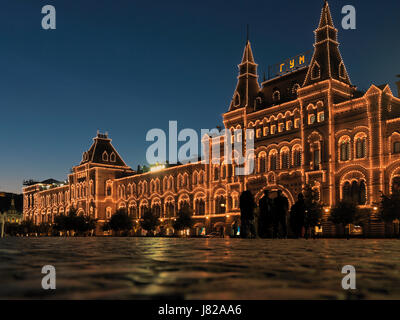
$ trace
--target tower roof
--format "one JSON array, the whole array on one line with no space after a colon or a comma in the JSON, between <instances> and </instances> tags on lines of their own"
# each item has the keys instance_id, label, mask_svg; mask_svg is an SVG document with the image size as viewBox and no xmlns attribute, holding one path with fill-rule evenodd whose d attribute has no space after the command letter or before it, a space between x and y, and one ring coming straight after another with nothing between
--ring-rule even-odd
<instances>
[{"instance_id":1,"label":"tower roof","mask_svg":"<svg viewBox=\"0 0 400 320\"><path fill-rule=\"evenodd\" d=\"M247 40L246 45L244 50L241 64L247 63L251 63L255 64L250 42L251 41Z\"/></svg>"},{"instance_id":2,"label":"tower roof","mask_svg":"<svg viewBox=\"0 0 400 320\"><path fill-rule=\"evenodd\" d=\"M351 86L351 82L339 50L339 44L337 40L337 35L338 31L334 26L329 6L328 1L325 1L322 10L318 28L314 31L315 35L314 52L311 60L306 78L303 86L305 86L321 81L329 79L335 79Z\"/></svg>"},{"instance_id":3,"label":"tower roof","mask_svg":"<svg viewBox=\"0 0 400 320\"><path fill-rule=\"evenodd\" d=\"M97 136L93 139L93 143L89 150L83 153L82 161L81 161L80 165L87 163L93 163L118 166L123 166L127 167L126 163L122 159L114 147L111 143L112 140L108 138L108 134L102 134L98 132Z\"/></svg>"},{"instance_id":4,"label":"tower roof","mask_svg":"<svg viewBox=\"0 0 400 320\"><path fill-rule=\"evenodd\" d=\"M250 42L251 41L247 40L243 53L242 60L238 66L239 70L238 80L237 84L230 106L229 110L242 107L248 107L253 108L257 95L260 89L258 82L257 65L255 62Z\"/></svg>"},{"instance_id":5,"label":"tower roof","mask_svg":"<svg viewBox=\"0 0 400 320\"><path fill-rule=\"evenodd\" d=\"M322 10L319 24L318 28L322 28L328 26L334 27L333 21L331 15L329 6L328 1L325 1Z\"/></svg>"}]
</instances>

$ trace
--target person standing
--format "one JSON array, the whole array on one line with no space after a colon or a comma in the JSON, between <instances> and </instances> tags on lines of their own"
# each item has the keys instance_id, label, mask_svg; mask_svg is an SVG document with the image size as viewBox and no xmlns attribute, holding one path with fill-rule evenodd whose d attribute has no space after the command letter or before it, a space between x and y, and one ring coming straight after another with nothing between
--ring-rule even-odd
<instances>
[{"instance_id":1,"label":"person standing","mask_svg":"<svg viewBox=\"0 0 400 320\"><path fill-rule=\"evenodd\" d=\"M258 230L258 234L261 238L265 238L270 237L270 230L272 223L272 201L269 196L269 190L264 190L264 195L259 201L259 212L260 210L259 217Z\"/></svg>"},{"instance_id":2,"label":"person standing","mask_svg":"<svg viewBox=\"0 0 400 320\"><path fill-rule=\"evenodd\" d=\"M286 222L289 203L288 205L288 199L284 196L282 195L282 191L278 189L278 194L276 198L274 199L273 220L273 236L275 239L278 235L279 231L279 226L280 226L282 230L282 235L281 233L282 238L286 238L287 236L287 224Z\"/></svg>"},{"instance_id":3,"label":"person standing","mask_svg":"<svg viewBox=\"0 0 400 320\"><path fill-rule=\"evenodd\" d=\"M304 226L305 220L305 215L306 213L304 197L302 193L301 192L298 196L298 201L292 206L290 215L291 227L293 231L296 238L302 237L302 231Z\"/></svg>"},{"instance_id":4,"label":"person standing","mask_svg":"<svg viewBox=\"0 0 400 320\"><path fill-rule=\"evenodd\" d=\"M252 193L248 190L243 191L240 197L239 203L241 214L241 221L240 236L243 238L255 237L254 218L254 212L255 204L254 199Z\"/></svg>"}]
</instances>

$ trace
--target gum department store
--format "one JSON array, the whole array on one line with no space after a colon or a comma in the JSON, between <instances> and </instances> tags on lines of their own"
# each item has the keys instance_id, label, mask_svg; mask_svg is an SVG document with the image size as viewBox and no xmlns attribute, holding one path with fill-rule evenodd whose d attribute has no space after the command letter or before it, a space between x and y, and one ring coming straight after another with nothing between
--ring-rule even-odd
<instances>
[{"instance_id":1,"label":"gum department store","mask_svg":"<svg viewBox=\"0 0 400 320\"><path fill-rule=\"evenodd\" d=\"M337 37L338 30L334 27L328 3L325 2L315 34L314 52L308 64L289 73L265 81L259 84L257 70L250 43L247 41L239 68L238 82L228 111L223 116L224 127L229 130L248 128L254 129L255 172L248 176L235 176L233 166L221 161L221 165L194 163L170 166L160 170L140 173L127 166L111 143L107 135L98 134L89 150L83 153L82 162L73 168L67 183L62 185L50 180L23 188L24 200L23 219L31 219L36 223L53 221L55 215L65 214L72 205L81 213L93 215L101 225L123 206L138 221L146 208L151 208L167 227L182 206L188 206L193 211L194 225L192 234L207 234L222 228L229 235L232 231L232 226L239 216L239 195L245 189L251 190L257 202L266 187L270 190L281 190L292 205L305 184L309 184L319 192L320 199L325 205L321 231L324 236L335 235L335 226L327 221L330 210L340 198L351 198L361 206L371 207L371 213L368 224L363 231L370 236L384 235L384 224L378 221L376 205L379 201L381 191L388 194L400 186L400 99L394 95L388 85L373 85L365 92L360 92L352 84L340 53ZM210 144L223 144L223 138L219 135L206 137ZM236 140L242 137L235 135ZM102 234L99 227L97 233Z\"/></svg>"}]
</instances>

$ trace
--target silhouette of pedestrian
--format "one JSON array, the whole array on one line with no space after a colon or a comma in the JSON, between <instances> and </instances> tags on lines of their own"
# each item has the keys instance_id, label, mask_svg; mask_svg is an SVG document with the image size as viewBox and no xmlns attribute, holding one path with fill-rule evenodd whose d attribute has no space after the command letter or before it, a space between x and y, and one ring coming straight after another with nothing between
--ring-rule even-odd
<instances>
[{"instance_id":1,"label":"silhouette of pedestrian","mask_svg":"<svg viewBox=\"0 0 400 320\"><path fill-rule=\"evenodd\" d=\"M259 201L259 206L260 214L259 212L258 231L258 235L262 238L266 238L271 236L271 232L270 231L272 224L272 214L273 204L272 200L269 196L269 190L264 190L264 195Z\"/></svg>"},{"instance_id":2,"label":"silhouette of pedestrian","mask_svg":"<svg viewBox=\"0 0 400 320\"><path fill-rule=\"evenodd\" d=\"M233 233L233 237L236 237L237 236L238 228L238 224L236 220L235 220L233 225L232 228Z\"/></svg>"},{"instance_id":3,"label":"silhouette of pedestrian","mask_svg":"<svg viewBox=\"0 0 400 320\"><path fill-rule=\"evenodd\" d=\"M252 193L248 190L242 192L239 202L241 214L241 225L240 234L242 238L246 238L255 237L254 218L254 212L255 204L254 199Z\"/></svg>"},{"instance_id":4,"label":"silhouette of pedestrian","mask_svg":"<svg viewBox=\"0 0 400 320\"><path fill-rule=\"evenodd\" d=\"M298 196L298 201L292 206L290 215L291 227L294 234L296 238L302 237L302 231L304 226L305 220L305 210L306 212L304 197L302 193L301 192Z\"/></svg>"},{"instance_id":5,"label":"silhouette of pedestrian","mask_svg":"<svg viewBox=\"0 0 400 320\"><path fill-rule=\"evenodd\" d=\"M273 220L273 236L275 239L278 235L279 231L279 226L281 226L282 232L281 237L282 235L282 239L287 237L287 225L286 221L288 208L289 204L288 205L288 200L286 197L282 195L282 191L278 189L278 194L276 198L274 199Z\"/></svg>"}]
</instances>

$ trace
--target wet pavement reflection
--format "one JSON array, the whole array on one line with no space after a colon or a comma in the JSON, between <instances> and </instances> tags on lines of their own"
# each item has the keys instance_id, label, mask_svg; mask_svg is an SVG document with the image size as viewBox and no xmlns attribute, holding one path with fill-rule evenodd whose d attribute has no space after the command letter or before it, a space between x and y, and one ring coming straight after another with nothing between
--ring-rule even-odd
<instances>
[{"instance_id":1,"label":"wet pavement reflection","mask_svg":"<svg viewBox=\"0 0 400 320\"><path fill-rule=\"evenodd\" d=\"M197 299L400 299L400 240L334 239L304 240L281 240L259 239L253 240L231 239L123 238L0 238L0 299ZM342 290L341 281L344 276L341 272L343 265L353 265L357 273L357 290ZM53 265L56 269L56 290L42 290L41 285L42 275L41 270L44 265Z\"/></svg>"}]
</instances>

